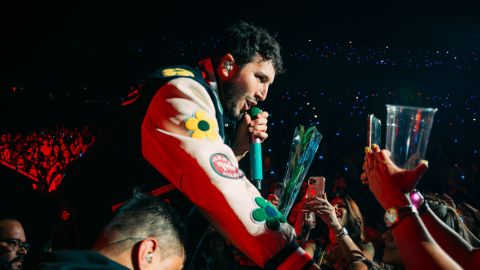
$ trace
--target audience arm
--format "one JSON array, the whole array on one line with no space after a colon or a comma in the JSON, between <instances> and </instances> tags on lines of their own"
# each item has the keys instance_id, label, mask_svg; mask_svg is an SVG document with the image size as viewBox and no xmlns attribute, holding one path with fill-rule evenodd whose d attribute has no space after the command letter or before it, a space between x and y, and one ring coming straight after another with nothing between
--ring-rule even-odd
<instances>
[{"instance_id":1,"label":"audience arm","mask_svg":"<svg viewBox=\"0 0 480 270\"><path fill-rule=\"evenodd\" d=\"M366 151L366 166L370 189L384 209L388 209L392 207L402 207L410 204L404 192L410 191L418 181L420 177L427 168L427 164L423 162L415 170L407 171L399 168L391 161L389 152L385 150L380 151L379 146L374 146L373 151ZM412 214L405 217L392 228L392 232L398 248L407 269L461 269L461 267L441 249L439 245L435 243L426 229L421 220L416 214Z\"/></svg>"},{"instance_id":2,"label":"audience arm","mask_svg":"<svg viewBox=\"0 0 480 270\"><path fill-rule=\"evenodd\" d=\"M431 209L427 208L427 211L420 217L437 243L454 259L465 269L477 269L480 265L480 250L475 249L444 223L435 215Z\"/></svg>"}]
</instances>

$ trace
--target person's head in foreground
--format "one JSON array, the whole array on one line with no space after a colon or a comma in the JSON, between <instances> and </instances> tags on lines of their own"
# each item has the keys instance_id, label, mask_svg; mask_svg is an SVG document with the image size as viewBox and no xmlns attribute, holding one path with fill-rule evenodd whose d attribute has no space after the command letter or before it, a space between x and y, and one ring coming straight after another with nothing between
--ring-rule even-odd
<instances>
[{"instance_id":1,"label":"person's head in foreground","mask_svg":"<svg viewBox=\"0 0 480 270\"><path fill-rule=\"evenodd\" d=\"M17 220L12 218L6 217L0 217L0 270L11 270L22 269L25 256L27 254L29 245L26 241L26 236L22 224Z\"/></svg>"},{"instance_id":2,"label":"person's head in foreground","mask_svg":"<svg viewBox=\"0 0 480 270\"><path fill-rule=\"evenodd\" d=\"M137 192L134 197L117 210L113 219L103 230L94 247L95 250L114 261L130 269L161 269L170 270L182 269L185 260L184 239L186 232L183 224L171 208L157 198L148 196Z\"/></svg>"}]
</instances>

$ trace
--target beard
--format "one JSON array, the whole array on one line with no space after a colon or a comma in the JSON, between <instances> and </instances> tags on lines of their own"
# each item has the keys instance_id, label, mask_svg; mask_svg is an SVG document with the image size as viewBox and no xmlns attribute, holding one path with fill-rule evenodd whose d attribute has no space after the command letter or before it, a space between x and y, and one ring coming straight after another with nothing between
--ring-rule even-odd
<instances>
[{"instance_id":1,"label":"beard","mask_svg":"<svg viewBox=\"0 0 480 270\"><path fill-rule=\"evenodd\" d=\"M237 120L239 120L241 116L240 108L237 108L241 100L245 99L245 95L246 91L238 81L236 77L235 77L230 80L223 82L221 89L222 104L226 113L228 117Z\"/></svg>"},{"instance_id":2,"label":"beard","mask_svg":"<svg viewBox=\"0 0 480 270\"><path fill-rule=\"evenodd\" d=\"M5 258L1 258L0 261L0 270L13 270L22 269L23 267L24 256L22 255L16 256L13 260L9 261Z\"/></svg>"}]
</instances>

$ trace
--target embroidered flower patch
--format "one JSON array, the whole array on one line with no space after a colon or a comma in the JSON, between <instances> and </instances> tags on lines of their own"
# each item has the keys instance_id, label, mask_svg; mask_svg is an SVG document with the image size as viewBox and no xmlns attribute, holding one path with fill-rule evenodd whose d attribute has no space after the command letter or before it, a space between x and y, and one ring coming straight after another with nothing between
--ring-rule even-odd
<instances>
[{"instance_id":1,"label":"embroidered flower patch","mask_svg":"<svg viewBox=\"0 0 480 270\"><path fill-rule=\"evenodd\" d=\"M286 223L286 219L284 215L277 210L273 205L262 197L255 197L255 201L260 208L255 209L252 213L252 217L255 221L260 222L265 221L268 228L272 230L279 230L281 223Z\"/></svg>"},{"instance_id":2,"label":"embroidered flower patch","mask_svg":"<svg viewBox=\"0 0 480 270\"><path fill-rule=\"evenodd\" d=\"M215 119L207 118L204 111L198 110L200 111L195 112L194 117L188 118L185 122L185 126L191 133L191 137L197 139L203 139L206 137L211 140L214 141L218 139L218 128L217 123Z\"/></svg>"}]
</instances>

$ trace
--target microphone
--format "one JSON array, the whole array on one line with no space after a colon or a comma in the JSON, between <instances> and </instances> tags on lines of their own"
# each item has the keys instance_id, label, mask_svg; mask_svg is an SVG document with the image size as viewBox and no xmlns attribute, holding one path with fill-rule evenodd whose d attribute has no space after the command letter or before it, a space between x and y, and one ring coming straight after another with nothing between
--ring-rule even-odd
<instances>
[{"instance_id":1,"label":"microphone","mask_svg":"<svg viewBox=\"0 0 480 270\"><path fill-rule=\"evenodd\" d=\"M263 179L262 158L262 154L261 143L260 138L256 137L252 133L250 137L250 171L251 179L254 184L258 190L261 190L261 182ZM258 114L262 111L257 107L252 107L247 111L252 120L256 119Z\"/></svg>"}]
</instances>

